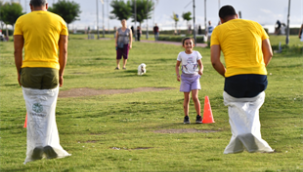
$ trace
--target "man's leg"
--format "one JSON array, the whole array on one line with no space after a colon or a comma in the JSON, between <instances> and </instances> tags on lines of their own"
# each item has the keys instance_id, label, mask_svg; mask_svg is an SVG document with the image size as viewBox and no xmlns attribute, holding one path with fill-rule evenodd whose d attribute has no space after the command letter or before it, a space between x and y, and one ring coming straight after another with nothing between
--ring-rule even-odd
<instances>
[{"instance_id":1,"label":"man's leg","mask_svg":"<svg viewBox=\"0 0 303 172\"><path fill-rule=\"evenodd\" d=\"M232 137L229 144L226 148L224 152L226 154L231 153L235 153L243 151L245 146L246 150L250 152L271 152L273 151L266 141L261 138L260 126L259 115L259 110L264 102L265 96L264 91L257 96L252 98L236 98L229 95L228 93L224 92L223 96L224 98L224 103L227 107L228 105L229 120L231 128L232 133Z\"/></svg>"},{"instance_id":2,"label":"man's leg","mask_svg":"<svg viewBox=\"0 0 303 172\"><path fill-rule=\"evenodd\" d=\"M61 146L59 142L59 137L55 117L55 111L56 107L59 88L58 86L59 82L58 73L60 72L56 69L46 68L31 68L32 73L35 73L33 77L40 73L42 79L39 82L41 88L32 88L22 87L24 97L26 104L28 117L27 134L27 156L24 163L29 162L33 160L37 160L42 158L41 154L45 153L48 158L55 158L60 155L60 157L70 156ZM26 77L23 78L24 83L26 83Z\"/></svg>"},{"instance_id":3,"label":"man's leg","mask_svg":"<svg viewBox=\"0 0 303 172\"><path fill-rule=\"evenodd\" d=\"M267 83L267 79L266 75L237 75L231 77L225 78L224 94L224 104L228 106L229 120L231 127L232 133L232 137L229 144L225 149L224 153L234 153L243 151L245 147L249 152L260 151L272 151L269 145L261 138L260 127L259 114L259 110L262 105L264 101L265 95L263 91L266 89Z\"/></svg>"}]
</instances>

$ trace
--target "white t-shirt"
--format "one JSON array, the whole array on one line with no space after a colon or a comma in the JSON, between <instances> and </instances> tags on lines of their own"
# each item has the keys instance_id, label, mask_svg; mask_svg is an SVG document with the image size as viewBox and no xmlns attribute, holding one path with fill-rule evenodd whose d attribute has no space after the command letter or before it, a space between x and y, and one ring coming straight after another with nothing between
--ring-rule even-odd
<instances>
[{"instance_id":1,"label":"white t-shirt","mask_svg":"<svg viewBox=\"0 0 303 172\"><path fill-rule=\"evenodd\" d=\"M177 58L178 61L181 61L181 69L184 74L197 74L199 69L198 70L198 65L197 61L202 58L201 54L197 51L194 51L190 54L186 54L185 51L181 51L183 52L180 52Z\"/></svg>"}]
</instances>

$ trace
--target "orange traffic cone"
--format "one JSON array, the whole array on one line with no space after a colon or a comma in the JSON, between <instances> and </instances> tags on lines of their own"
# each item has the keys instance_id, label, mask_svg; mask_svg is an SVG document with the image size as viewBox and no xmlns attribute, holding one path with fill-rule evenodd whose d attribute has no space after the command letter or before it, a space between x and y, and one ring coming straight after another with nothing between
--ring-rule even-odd
<instances>
[{"instance_id":1,"label":"orange traffic cone","mask_svg":"<svg viewBox=\"0 0 303 172\"><path fill-rule=\"evenodd\" d=\"M210 104L209 99L209 97L207 96L205 96L204 110L203 114L203 118L202 123L213 123L216 121L214 121L212 113Z\"/></svg>"},{"instance_id":2,"label":"orange traffic cone","mask_svg":"<svg viewBox=\"0 0 303 172\"><path fill-rule=\"evenodd\" d=\"M27 114L26 112L26 116L23 128L27 128Z\"/></svg>"}]
</instances>

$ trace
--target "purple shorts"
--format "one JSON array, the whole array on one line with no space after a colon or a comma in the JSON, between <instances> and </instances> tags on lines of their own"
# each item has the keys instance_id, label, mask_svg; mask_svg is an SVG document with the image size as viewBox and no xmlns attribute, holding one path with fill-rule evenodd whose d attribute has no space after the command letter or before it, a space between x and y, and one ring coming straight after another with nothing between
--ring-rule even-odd
<instances>
[{"instance_id":1,"label":"purple shorts","mask_svg":"<svg viewBox=\"0 0 303 172\"><path fill-rule=\"evenodd\" d=\"M125 59L128 59L129 48L129 44L124 44L124 47L122 48L116 48L116 50L117 54L116 59L121 59L123 55L124 60Z\"/></svg>"},{"instance_id":2,"label":"purple shorts","mask_svg":"<svg viewBox=\"0 0 303 172\"><path fill-rule=\"evenodd\" d=\"M197 89L200 90L201 88L200 82L199 80L201 76L198 74L181 74L181 79L180 92L191 92L189 91Z\"/></svg>"}]
</instances>

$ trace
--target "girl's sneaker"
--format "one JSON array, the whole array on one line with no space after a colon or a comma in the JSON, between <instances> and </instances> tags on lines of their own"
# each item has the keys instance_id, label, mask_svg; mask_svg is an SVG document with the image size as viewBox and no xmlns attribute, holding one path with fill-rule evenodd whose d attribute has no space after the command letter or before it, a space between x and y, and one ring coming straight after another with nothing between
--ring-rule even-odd
<instances>
[{"instance_id":1,"label":"girl's sneaker","mask_svg":"<svg viewBox=\"0 0 303 172\"><path fill-rule=\"evenodd\" d=\"M184 124L190 124L190 121L188 116L185 116L184 119Z\"/></svg>"},{"instance_id":2,"label":"girl's sneaker","mask_svg":"<svg viewBox=\"0 0 303 172\"><path fill-rule=\"evenodd\" d=\"M202 124L202 117L199 115L197 115L196 120L197 125L198 124Z\"/></svg>"}]
</instances>

